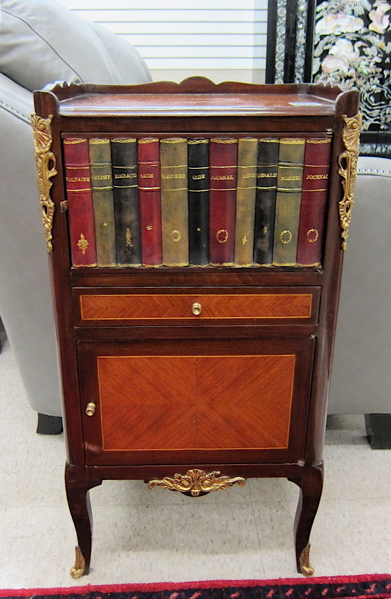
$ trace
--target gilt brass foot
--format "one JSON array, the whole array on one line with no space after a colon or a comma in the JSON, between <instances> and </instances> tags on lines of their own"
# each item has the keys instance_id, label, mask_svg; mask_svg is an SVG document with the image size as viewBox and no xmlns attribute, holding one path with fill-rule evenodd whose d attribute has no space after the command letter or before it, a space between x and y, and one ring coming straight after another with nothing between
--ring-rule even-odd
<instances>
[{"instance_id":1,"label":"gilt brass foot","mask_svg":"<svg viewBox=\"0 0 391 599\"><path fill-rule=\"evenodd\" d=\"M300 570L303 575L309 577L307 576L312 576L314 573L314 569L312 566L310 562L310 544L308 544L302 552L299 559Z\"/></svg>"},{"instance_id":2,"label":"gilt brass foot","mask_svg":"<svg viewBox=\"0 0 391 599\"><path fill-rule=\"evenodd\" d=\"M75 552L76 556L75 559L75 563L70 572L72 578L77 579L84 575L85 571L85 560L83 555L79 547L77 545L75 548Z\"/></svg>"}]
</instances>

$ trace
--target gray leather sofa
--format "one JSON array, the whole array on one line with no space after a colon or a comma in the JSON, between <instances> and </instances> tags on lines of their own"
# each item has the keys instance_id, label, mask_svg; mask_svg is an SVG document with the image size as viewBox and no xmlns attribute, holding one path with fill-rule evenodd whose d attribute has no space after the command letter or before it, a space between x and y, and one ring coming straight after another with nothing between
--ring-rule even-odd
<instances>
[{"instance_id":1,"label":"gray leather sofa","mask_svg":"<svg viewBox=\"0 0 391 599\"><path fill-rule=\"evenodd\" d=\"M373 448L391 448L391 254L390 250L391 214L391 159L361 156L359 160L353 212L344 264L330 393L329 414L366 414L367 432Z\"/></svg>"},{"instance_id":2,"label":"gray leather sofa","mask_svg":"<svg viewBox=\"0 0 391 599\"><path fill-rule=\"evenodd\" d=\"M47 258L39 204L30 116L33 110L33 90L43 88L46 84L56 81L126 84L144 83L151 80L149 71L139 54L130 44L98 25L82 20L65 7L52 0L1 0L0 27L0 245L0 314L16 359L30 404L39 414L57 417L61 416L61 407L56 353L54 321L52 313ZM52 421L40 416L39 430L43 432Z\"/></svg>"}]
</instances>

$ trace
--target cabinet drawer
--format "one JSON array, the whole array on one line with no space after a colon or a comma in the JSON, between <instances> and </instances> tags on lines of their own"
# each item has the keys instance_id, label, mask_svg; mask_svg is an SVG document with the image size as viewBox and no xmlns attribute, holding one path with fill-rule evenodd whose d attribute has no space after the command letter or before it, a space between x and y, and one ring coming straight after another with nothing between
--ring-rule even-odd
<instances>
[{"instance_id":1,"label":"cabinet drawer","mask_svg":"<svg viewBox=\"0 0 391 599\"><path fill-rule=\"evenodd\" d=\"M113 325L114 322L131 324L137 321L178 321L189 320L195 322L205 322L227 320L263 320L277 324L285 322L312 323L317 321L319 298L319 288L307 288L284 289L280 288L265 289L250 293L237 292L233 293L214 292L206 293L135 293L101 290L75 290L81 325Z\"/></svg>"}]
</instances>

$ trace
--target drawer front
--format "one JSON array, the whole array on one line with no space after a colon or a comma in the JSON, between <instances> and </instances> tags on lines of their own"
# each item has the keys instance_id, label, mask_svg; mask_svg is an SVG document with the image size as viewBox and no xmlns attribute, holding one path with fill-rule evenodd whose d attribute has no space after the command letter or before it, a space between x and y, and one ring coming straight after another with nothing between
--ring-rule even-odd
<instances>
[{"instance_id":1,"label":"drawer front","mask_svg":"<svg viewBox=\"0 0 391 599\"><path fill-rule=\"evenodd\" d=\"M314 344L313 339L220 341L209 339L205 341L183 340L178 344L166 341L152 342L148 341L105 343L95 341L79 342L82 404L87 457L89 464L158 463L245 462L249 460L275 462L303 459ZM94 415L88 415L88 405L94 404Z\"/></svg>"},{"instance_id":2,"label":"drawer front","mask_svg":"<svg viewBox=\"0 0 391 599\"><path fill-rule=\"evenodd\" d=\"M298 288L294 290L281 289L265 290L255 293L169 293L139 294L100 292L87 292L77 289L78 308L80 312L80 325L100 325L122 323L133 323L137 321L177 321L190 320L196 322L205 322L227 320L246 320L250 319L272 321L274 325L284 322L312 323L317 321L319 298L319 288Z\"/></svg>"}]
</instances>

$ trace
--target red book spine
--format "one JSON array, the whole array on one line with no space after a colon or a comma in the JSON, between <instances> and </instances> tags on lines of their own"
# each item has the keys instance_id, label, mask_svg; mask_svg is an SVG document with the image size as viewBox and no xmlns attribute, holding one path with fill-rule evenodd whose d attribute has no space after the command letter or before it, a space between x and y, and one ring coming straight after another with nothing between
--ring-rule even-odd
<instances>
[{"instance_id":1,"label":"red book spine","mask_svg":"<svg viewBox=\"0 0 391 599\"><path fill-rule=\"evenodd\" d=\"M88 139L66 138L63 145L64 155L66 187L68 204L70 244L72 262L74 267L87 266L97 266L97 261L94 220L93 199L92 194Z\"/></svg>"},{"instance_id":2,"label":"red book spine","mask_svg":"<svg viewBox=\"0 0 391 599\"><path fill-rule=\"evenodd\" d=\"M160 152L159 140L155 138L143 138L138 140L138 180L139 190L140 224L141 250L142 264L148 266L157 266L161 265L163 260L162 249L162 228L161 195Z\"/></svg>"},{"instance_id":3,"label":"red book spine","mask_svg":"<svg viewBox=\"0 0 391 599\"><path fill-rule=\"evenodd\" d=\"M328 185L331 151L331 138L310 138L306 140L304 158L303 181L300 216L298 237L297 264L301 266L321 266L324 237L328 191Z\"/></svg>"},{"instance_id":4,"label":"red book spine","mask_svg":"<svg viewBox=\"0 0 391 599\"><path fill-rule=\"evenodd\" d=\"M229 138L211 138L210 143L210 225L209 243L210 263L230 265L234 264L235 228L236 204L237 172L237 162L238 146L237 139Z\"/></svg>"}]
</instances>

